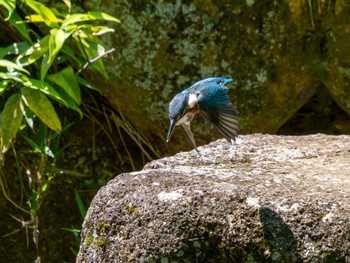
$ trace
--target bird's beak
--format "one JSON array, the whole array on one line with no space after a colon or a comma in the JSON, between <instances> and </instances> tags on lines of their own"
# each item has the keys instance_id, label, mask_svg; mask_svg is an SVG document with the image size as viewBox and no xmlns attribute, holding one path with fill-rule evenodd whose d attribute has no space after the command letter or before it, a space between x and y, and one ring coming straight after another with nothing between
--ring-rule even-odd
<instances>
[{"instance_id":1,"label":"bird's beak","mask_svg":"<svg viewBox=\"0 0 350 263\"><path fill-rule=\"evenodd\" d=\"M169 141L174 129L175 125L176 124L174 119L171 119L170 121L170 125L166 141L167 142Z\"/></svg>"}]
</instances>

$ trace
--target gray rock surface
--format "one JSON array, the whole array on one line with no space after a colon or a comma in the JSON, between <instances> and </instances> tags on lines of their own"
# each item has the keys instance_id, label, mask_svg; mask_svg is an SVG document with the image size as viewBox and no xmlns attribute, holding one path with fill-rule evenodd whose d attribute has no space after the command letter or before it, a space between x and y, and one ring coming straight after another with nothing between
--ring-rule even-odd
<instances>
[{"instance_id":1,"label":"gray rock surface","mask_svg":"<svg viewBox=\"0 0 350 263\"><path fill-rule=\"evenodd\" d=\"M203 157L199 157L195 151L183 152L173 156L154 161L146 165L142 171L119 175L99 191L92 202L83 225L81 248L76 262L350 262L350 136L329 136L320 134L305 136L284 136L253 134L238 137L236 142L232 146L222 139L202 147L198 147Z\"/></svg>"}]
</instances>

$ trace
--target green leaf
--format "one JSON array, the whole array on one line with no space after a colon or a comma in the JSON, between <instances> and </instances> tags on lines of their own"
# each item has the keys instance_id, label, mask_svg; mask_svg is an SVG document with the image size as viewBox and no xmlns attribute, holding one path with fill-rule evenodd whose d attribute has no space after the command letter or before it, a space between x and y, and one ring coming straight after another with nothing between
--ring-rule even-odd
<instances>
[{"instance_id":1,"label":"green leaf","mask_svg":"<svg viewBox=\"0 0 350 263\"><path fill-rule=\"evenodd\" d=\"M26 66L35 62L41 58L47 51L48 50L48 46L50 35L46 35L39 43L36 43L33 45L23 53L16 58L16 63L21 65Z\"/></svg>"},{"instance_id":2,"label":"green leaf","mask_svg":"<svg viewBox=\"0 0 350 263\"><path fill-rule=\"evenodd\" d=\"M5 21L9 20L10 17L14 11L16 7L16 0L1 0L0 3L0 5L4 6L8 12L9 14L9 15L6 19L5 17Z\"/></svg>"},{"instance_id":3,"label":"green leaf","mask_svg":"<svg viewBox=\"0 0 350 263\"><path fill-rule=\"evenodd\" d=\"M19 54L24 52L25 51L30 47L27 42L14 42L14 43L6 47L0 48L0 58L2 58L8 55L19 55Z\"/></svg>"},{"instance_id":4,"label":"green leaf","mask_svg":"<svg viewBox=\"0 0 350 263\"><path fill-rule=\"evenodd\" d=\"M92 90L96 91L100 93L101 96L102 94L102 93L100 89L99 89L91 83L83 78L78 76L77 77L78 83Z\"/></svg>"},{"instance_id":5,"label":"green leaf","mask_svg":"<svg viewBox=\"0 0 350 263\"><path fill-rule=\"evenodd\" d=\"M100 55L101 55L105 52L105 48L101 45L97 43L87 42L89 46L85 49L90 59L93 59ZM103 60L101 58L94 63L89 66L92 69L98 72L103 75L107 80L108 78L108 76L104 66Z\"/></svg>"},{"instance_id":6,"label":"green leaf","mask_svg":"<svg viewBox=\"0 0 350 263\"><path fill-rule=\"evenodd\" d=\"M120 20L112 16L102 12L94 11L95 12L90 12L82 14L74 14L69 16L63 21L62 26L63 27L65 27L71 24L73 24L79 22L87 21L102 20L111 21L115 22L120 23Z\"/></svg>"},{"instance_id":7,"label":"green leaf","mask_svg":"<svg viewBox=\"0 0 350 263\"><path fill-rule=\"evenodd\" d=\"M102 35L106 33L114 32L115 30L112 28L104 26L94 26L86 24L84 25L82 25L79 27L86 31L87 29L92 36L97 36Z\"/></svg>"},{"instance_id":8,"label":"green leaf","mask_svg":"<svg viewBox=\"0 0 350 263\"><path fill-rule=\"evenodd\" d=\"M35 79L29 78L23 85L32 89L36 89L39 90L49 96L53 99L66 106L68 106L66 102L56 90L55 88L48 83L47 82Z\"/></svg>"},{"instance_id":9,"label":"green leaf","mask_svg":"<svg viewBox=\"0 0 350 263\"><path fill-rule=\"evenodd\" d=\"M44 22L44 18L42 16L35 14L33 15L29 15L25 17L26 19L25 23L26 21L27 23L29 22L33 23Z\"/></svg>"},{"instance_id":10,"label":"green leaf","mask_svg":"<svg viewBox=\"0 0 350 263\"><path fill-rule=\"evenodd\" d=\"M19 82L21 84L25 84L26 80L27 82L28 80L27 76L24 75L19 72L10 72L4 73L6 72L0 72L0 79L7 80L11 79L12 80Z\"/></svg>"},{"instance_id":11,"label":"green leaf","mask_svg":"<svg viewBox=\"0 0 350 263\"><path fill-rule=\"evenodd\" d=\"M15 11L14 11L10 18L10 20L12 24L17 30L29 43L30 44L32 44L32 41L29 35L29 30L28 30L26 25L18 22L22 20L22 17Z\"/></svg>"},{"instance_id":12,"label":"green leaf","mask_svg":"<svg viewBox=\"0 0 350 263\"><path fill-rule=\"evenodd\" d=\"M75 53L71 48L66 45L64 45L61 50L63 51L61 52L65 54L74 60L78 65L80 67L82 67L84 63L84 62L81 58L77 58Z\"/></svg>"},{"instance_id":13,"label":"green leaf","mask_svg":"<svg viewBox=\"0 0 350 263\"><path fill-rule=\"evenodd\" d=\"M41 153L42 153L42 151L41 147L36 144L32 139L22 133L21 135L25 140L32 148L34 152Z\"/></svg>"},{"instance_id":14,"label":"green leaf","mask_svg":"<svg viewBox=\"0 0 350 263\"><path fill-rule=\"evenodd\" d=\"M59 119L53 106L49 100L41 91L29 88L24 86L21 90L23 100L26 104L41 120L45 124L50 128L58 133L61 129L61 124Z\"/></svg>"},{"instance_id":15,"label":"green leaf","mask_svg":"<svg viewBox=\"0 0 350 263\"><path fill-rule=\"evenodd\" d=\"M42 4L36 1L30 0L24 0L25 3L39 15L42 17L46 25L50 26L48 27L53 27L57 28L59 27L58 22L60 22L60 21L49 8Z\"/></svg>"},{"instance_id":16,"label":"green leaf","mask_svg":"<svg viewBox=\"0 0 350 263\"><path fill-rule=\"evenodd\" d=\"M0 83L0 95L5 91L9 83L9 81L7 80L1 80Z\"/></svg>"},{"instance_id":17,"label":"green leaf","mask_svg":"<svg viewBox=\"0 0 350 263\"><path fill-rule=\"evenodd\" d=\"M83 117L83 113L71 97L67 95L67 94L63 89L61 90L56 90L53 86L46 82L35 79L34 79L29 78L28 81L23 83L24 86L34 89L39 90L44 93L48 95L48 96L69 108L74 110L78 112L79 113L81 118ZM0 75L1 77L1 72Z\"/></svg>"},{"instance_id":18,"label":"green leaf","mask_svg":"<svg viewBox=\"0 0 350 263\"><path fill-rule=\"evenodd\" d=\"M79 105L81 104L81 99L80 88L76 77L72 67L68 66L61 71L52 75L48 76L48 79L64 89L69 96Z\"/></svg>"},{"instance_id":19,"label":"green leaf","mask_svg":"<svg viewBox=\"0 0 350 263\"><path fill-rule=\"evenodd\" d=\"M49 56L47 53L45 54L44 54L41 62L40 73L40 79L43 80L44 80L47 73L52 64L53 60L51 60L51 63L48 62Z\"/></svg>"},{"instance_id":20,"label":"green leaf","mask_svg":"<svg viewBox=\"0 0 350 263\"><path fill-rule=\"evenodd\" d=\"M22 67L8 60L2 59L0 61L0 66L3 67L16 69L16 70L24 72L29 75L30 75L30 73Z\"/></svg>"},{"instance_id":21,"label":"green leaf","mask_svg":"<svg viewBox=\"0 0 350 263\"><path fill-rule=\"evenodd\" d=\"M21 123L23 118L23 114L20 107L21 98L20 94L16 93L11 96L6 102L2 114L2 125L1 129L2 147L8 147L11 142L11 141L16 135Z\"/></svg>"},{"instance_id":22,"label":"green leaf","mask_svg":"<svg viewBox=\"0 0 350 263\"><path fill-rule=\"evenodd\" d=\"M68 9L68 13L72 12L71 11L72 5L71 6L71 1L69 0L63 0L63 2L67 5Z\"/></svg>"},{"instance_id":23,"label":"green leaf","mask_svg":"<svg viewBox=\"0 0 350 263\"><path fill-rule=\"evenodd\" d=\"M77 190L74 190L74 193L76 201L78 205L79 210L82 217L85 218L87 211L85 206Z\"/></svg>"},{"instance_id":24,"label":"green leaf","mask_svg":"<svg viewBox=\"0 0 350 263\"><path fill-rule=\"evenodd\" d=\"M71 97L62 89L58 90L58 91L61 97L65 102L67 107L74 110L79 113L81 120L83 117L83 113L79 107Z\"/></svg>"},{"instance_id":25,"label":"green leaf","mask_svg":"<svg viewBox=\"0 0 350 263\"><path fill-rule=\"evenodd\" d=\"M65 34L63 30L61 29L57 29L55 28L50 31L49 49L49 55L48 64L52 63L55 57L61 49L65 41Z\"/></svg>"}]
</instances>

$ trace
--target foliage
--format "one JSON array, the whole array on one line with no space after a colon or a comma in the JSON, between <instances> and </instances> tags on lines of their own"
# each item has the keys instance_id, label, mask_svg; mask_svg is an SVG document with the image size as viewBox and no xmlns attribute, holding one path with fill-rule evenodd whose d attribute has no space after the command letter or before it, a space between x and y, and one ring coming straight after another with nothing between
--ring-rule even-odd
<instances>
[{"instance_id":1,"label":"foliage","mask_svg":"<svg viewBox=\"0 0 350 263\"><path fill-rule=\"evenodd\" d=\"M24 178L29 177L29 189L26 193L27 207L19 206L6 194L4 176L0 176L0 185L6 199L31 217L28 221L16 219L22 223L22 227L32 230L34 242L38 252L38 228L39 222L38 215L44 195L56 174L67 174L80 177L85 176L77 172L63 169L56 167L56 161L59 153L64 146L60 148L59 139L62 133L68 131L72 124L63 124L59 116L59 107L65 107L78 113L82 119L83 114L79 106L82 102L81 93L81 87L97 89L79 74L88 67L96 73L101 74L107 78L102 57L114 51L114 49L106 51L102 41L98 37L104 34L115 31L111 28L94 23L93 21L104 21L121 22L119 20L103 12L72 13L71 0L64 0L65 8L59 9L49 7L38 1L26 0L17 3L15 0L0 0L0 16L4 17L4 25L16 30L13 39L19 40L0 48L0 161L5 152L12 148L16 163L18 173ZM18 158L14 142L18 132L28 144L26 151L31 158L32 164ZM78 206L82 216L86 211L77 191L75 194Z\"/></svg>"},{"instance_id":2,"label":"foliage","mask_svg":"<svg viewBox=\"0 0 350 263\"><path fill-rule=\"evenodd\" d=\"M70 1L65 1L68 11L62 12L49 8L39 2L31 0L25 0L24 3L35 13L26 15L25 21L19 21L19 16L16 10L15 1L6 0L0 2L5 9L4 12L8 14L7 18L18 31L22 37L23 41L13 43L9 46L0 49L0 66L4 69L0 73L0 95L6 96L8 90L12 96L7 100L2 115L2 127L11 127L1 129L1 148L4 153L10 144L21 124L22 119L26 112L31 111L50 128L58 132L61 130L61 123L53 106L48 97L67 107L76 111L82 116L82 112L77 105L81 105L80 85L87 85L85 81L75 75L71 63L83 67L84 56L98 57L105 54L105 49L96 36L114 31L113 29L103 26L95 26L84 22L96 20L105 20L119 22L119 20L102 12L90 12L83 14L70 14L71 6ZM32 40L25 22L38 23L43 23L47 26L48 34L42 37L35 33L35 39ZM98 59L91 68L107 77L102 61ZM73 45L80 50L80 54L73 49ZM31 68L27 71L24 67ZM11 59L3 59L7 56Z\"/></svg>"}]
</instances>

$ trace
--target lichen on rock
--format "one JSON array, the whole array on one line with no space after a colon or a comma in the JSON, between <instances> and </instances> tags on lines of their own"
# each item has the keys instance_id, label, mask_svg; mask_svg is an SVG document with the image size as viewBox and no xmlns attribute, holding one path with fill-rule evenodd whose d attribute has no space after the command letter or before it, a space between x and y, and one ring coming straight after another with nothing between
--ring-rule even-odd
<instances>
[{"instance_id":1,"label":"lichen on rock","mask_svg":"<svg viewBox=\"0 0 350 263\"><path fill-rule=\"evenodd\" d=\"M231 145L222 139L197 149L202 153L202 158L194 151L180 153L174 156L153 161L146 165L142 171L119 175L100 190L92 202L84 222L82 233L82 244L76 262L173 262L347 262L350 258L350 209L349 150L350 136L329 136L320 134L305 136L282 136L255 134L238 137L236 143ZM135 207L132 213L125 213L125 207ZM102 245L97 241L100 235L104 241ZM91 243L91 235L96 236Z\"/></svg>"}]
</instances>

